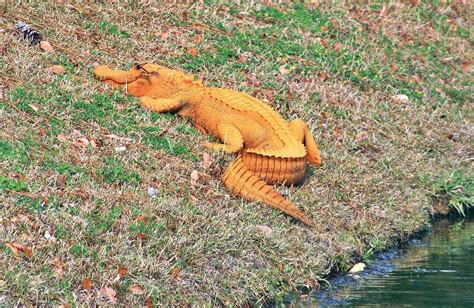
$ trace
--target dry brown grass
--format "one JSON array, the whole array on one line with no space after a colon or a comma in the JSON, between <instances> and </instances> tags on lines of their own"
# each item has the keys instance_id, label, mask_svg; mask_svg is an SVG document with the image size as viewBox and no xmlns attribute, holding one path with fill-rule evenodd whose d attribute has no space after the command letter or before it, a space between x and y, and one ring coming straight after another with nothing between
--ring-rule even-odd
<instances>
[{"instance_id":1,"label":"dry brown grass","mask_svg":"<svg viewBox=\"0 0 474 308\"><path fill-rule=\"evenodd\" d=\"M380 30L407 45L405 38L443 41L453 58L448 64L421 57L418 64L420 71L444 64L451 76L420 76L425 81L419 89L440 91L438 97L425 93L419 102L394 100L391 96L400 93L375 77L364 90L341 74L353 68L343 65L331 72L331 63L307 56L283 56L278 53L260 54L243 49L239 52L252 58L248 67L237 67L238 59L231 56L226 64L204 55L226 53L219 49L223 37L236 35L235 28L251 34L254 28L279 26L271 20L254 18L255 12L265 7L258 2L241 5L207 5L203 4L159 6L87 3L66 4L62 1L21 4L7 0L0 18L2 57L0 67L4 96L0 105L1 176L6 179L1 191L0 236L2 242L21 243L32 249L32 256L15 256L6 245L0 246L0 303L110 303L112 299L99 294L106 286L114 289L119 304L143 304L148 297L155 303L260 304L305 286L313 287L332 270L345 270L355 261L427 227L432 213L431 180L443 172L463 167L471 171L468 158L472 151L470 102L456 103L435 82L461 90L465 89L470 72L459 68L456 61L472 61L469 39L433 30L415 16L415 9L408 5L389 6L389 15L380 17L380 13L362 14L343 6L319 7L325 16L334 16L331 25L343 33L348 25L366 22L371 30L366 38L368 45ZM154 116L138 107L135 100L116 94L110 98L111 90L91 77L91 68L98 63L119 67L147 61L195 71L209 84L242 90L267 100L288 119L299 117L308 122L322 151L325 166L311 171L302 187L279 188L318 224L312 230L258 203L249 203L229 195L219 181L219 175L233 157L212 152L214 163L210 168L203 168L200 157L207 151L199 145L208 137L195 134L186 120ZM37 27L56 50L54 55L26 45L11 28L18 19ZM375 59L389 68L394 58L384 50L371 47L367 51L361 43L350 49L368 63ZM307 48L321 40L322 35L294 25L295 29L287 38ZM144 141L157 134L168 139L173 146L161 151L149 146ZM98 148L74 145L80 134L102 143ZM187 55L196 35L202 36L196 59ZM299 75L297 70L305 61L322 69ZM48 70L53 64L65 65L69 72L60 77ZM144 294L134 296L128 288L136 283L143 288ZM114 281L119 265L128 268L126 276ZM189 181L192 169L201 172L196 186ZM470 18L461 7L451 6L468 23ZM85 290L81 284L86 277L92 280L92 290ZM280 73L277 68L285 63L291 71L288 76ZM96 103L107 112L101 116L90 107ZM157 190L157 198L150 198L146 192L151 186ZM456 142L446 136L453 133L460 133ZM328 80L317 76L323 71L330 73ZM126 152L116 153L117 146L126 146ZM449 98L444 104L437 101L440 96ZM57 135L64 135L68 141L59 141ZM152 127L159 127L161 132L149 132ZM98 118L83 116L90 111ZM54 240L45 237L46 231L54 236ZM97 93L103 93L98 104Z\"/></svg>"}]
</instances>

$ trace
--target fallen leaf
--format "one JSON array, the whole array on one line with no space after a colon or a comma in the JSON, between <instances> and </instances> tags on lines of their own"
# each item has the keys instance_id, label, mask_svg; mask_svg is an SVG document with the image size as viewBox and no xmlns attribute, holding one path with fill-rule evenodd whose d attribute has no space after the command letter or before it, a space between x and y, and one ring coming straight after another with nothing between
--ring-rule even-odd
<instances>
[{"instance_id":1,"label":"fallen leaf","mask_svg":"<svg viewBox=\"0 0 474 308\"><path fill-rule=\"evenodd\" d=\"M253 55L250 52L246 51L247 52L243 52L239 54L239 61L242 63L248 62L246 61Z\"/></svg>"},{"instance_id":2,"label":"fallen leaf","mask_svg":"<svg viewBox=\"0 0 474 308\"><path fill-rule=\"evenodd\" d=\"M283 274L284 273L283 269L283 265L281 261L277 263L277 267L279 271L280 274Z\"/></svg>"},{"instance_id":3,"label":"fallen leaf","mask_svg":"<svg viewBox=\"0 0 474 308\"><path fill-rule=\"evenodd\" d=\"M63 134L59 134L58 136L57 134L57 139L61 142L63 143L67 141L67 139Z\"/></svg>"},{"instance_id":4,"label":"fallen leaf","mask_svg":"<svg viewBox=\"0 0 474 308\"><path fill-rule=\"evenodd\" d=\"M132 294L136 295L140 295L144 294L144 290L140 285L136 284L132 285L129 289L130 290Z\"/></svg>"},{"instance_id":5,"label":"fallen leaf","mask_svg":"<svg viewBox=\"0 0 474 308\"><path fill-rule=\"evenodd\" d=\"M403 94L398 94L400 95L396 95L392 96L392 99L396 101L402 102L406 102L410 100L409 99L407 95Z\"/></svg>"},{"instance_id":6,"label":"fallen leaf","mask_svg":"<svg viewBox=\"0 0 474 308\"><path fill-rule=\"evenodd\" d=\"M285 65L281 65L278 70L279 70L279 72L283 75L285 75L289 73L290 71L287 69L286 69Z\"/></svg>"},{"instance_id":7,"label":"fallen leaf","mask_svg":"<svg viewBox=\"0 0 474 308\"><path fill-rule=\"evenodd\" d=\"M43 128L39 128L41 129L38 129L37 134L38 136L43 137L47 134L46 133L44 129Z\"/></svg>"},{"instance_id":8,"label":"fallen leaf","mask_svg":"<svg viewBox=\"0 0 474 308\"><path fill-rule=\"evenodd\" d=\"M320 73L318 76L321 82L324 82L328 77L328 75L327 74L323 72L324 73Z\"/></svg>"},{"instance_id":9,"label":"fallen leaf","mask_svg":"<svg viewBox=\"0 0 474 308\"><path fill-rule=\"evenodd\" d=\"M89 140L90 144L93 148L98 148L100 146L100 142L96 142L94 139L90 138Z\"/></svg>"},{"instance_id":10,"label":"fallen leaf","mask_svg":"<svg viewBox=\"0 0 474 308\"><path fill-rule=\"evenodd\" d=\"M397 65L394 64L390 66L389 71L393 73L397 70Z\"/></svg>"},{"instance_id":11,"label":"fallen leaf","mask_svg":"<svg viewBox=\"0 0 474 308\"><path fill-rule=\"evenodd\" d=\"M75 145L80 146L86 147L90 143L88 139L84 137L82 138L78 138L74 143Z\"/></svg>"},{"instance_id":12,"label":"fallen leaf","mask_svg":"<svg viewBox=\"0 0 474 308\"><path fill-rule=\"evenodd\" d=\"M319 289L320 287L320 285L318 281L312 278L308 278L310 279L306 279L305 283L305 287L306 286L310 289Z\"/></svg>"},{"instance_id":13,"label":"fallen leaf","mask_svg":"<svg viewBox=\"0 0 474 308\"><path fill-rule=\"evenodd\" d=\"M58 258L55 258L51 263L53 266L53 270L57 276L61 276L63 273L63 269L64 265L62 261Z\"/></svg>"},{"instance_id":14,"label":"fallen leaf","mask_svg":"<svg viewBox=\"0 0 474 308\"><path fill-rule=\"evenodd\" d=\"M345 47L344 44L338 42L336 43L332 46L332 49L336 51L337 52L338 52Z\"/></svg>"},{"instance_id":15,"label":"fallen leaf","mask_svg":"<svg viewBox=\"0 0 474 308\"><path fill-rule=\"evenodd\" d=\"M59 65L54 65L51 67L51 71L55 74L61 74L65 72L66 71L64 67Z\"/></svg>"},{"instance_id":16,"label":"fallen leaf","mask_svg":"<svg viewBox=\"0 0 474 308\"><path fill-rule=\"evenodd\" d=\"M413 75L412 77L415 82L417 83L421 83L421 78L417 75Z\"/></svg>"},{"instance_id":17,"label":"fallen leaf","mask_svg":"<svg viewBox=\"0 0 474 308\"><path fill-rule=\"evenodd\" d=\"M181 271L179 267L176 267L172 269L171 273L170 278L175 279L177 279L180 275Z\"/></svg>"},{"instance_id":18,"label":"fallen leaf","mask_svg":"<svg viewBox=\"0 0 474 308\"><path fill-rule=\"evenodd\" d=\"M87 278L85 278L82 283L82 287L86 290L89 291L91 290L91 285L92 283L91 279Z\"/></svg>"},{"instance_id":19,"label":"fallen leaf","mask_svg":"<svg viewBox=\"0 0 474 308\"><path fill-rule=\"evenodd\" d=\"M462 69L465 71L470 71L473 63L474 63L473 61L464 61L466 62L462 62L461 65Z\"/></svg>"},{"instance_id":20,"label":"fallen leaf","mask_svg":"<svg viewBox=\"0 0 474 308\"><path fill-rule=\"evenodd\" d=\"M454 58L452 57L447 57L439 60L442 62L445 63L451 62Z\"/></svg>"},{"instance_id":21,"label":"fallen leaf","mask_svg":"<svg viewBox=\"0 0 474 308\"><path fill-rule=\"evenodd\" d=\"M109 287L106 286L104 287L98 291L98 295L101 296L107 297L112 303L116 303L117 299L116 298L116 291Z\"/></svg>"},{"instance_id":22,"label":"fallen leaf","mask_svg":"<svg viewBox=\"0 0 474 308\"><path fill-rule=\"evenodd\" d=\"M145 304L147 308L151 308L153 307L153 303L150 297L149 297L145 300Z\"/></svg>"},{"instance_id":23,"label":"fallen leaf","mask_svg":"<svg viewBox=\"0 0 474 308\"><path fill-rule=\"evenodd\" d=\"M257 227L261 233L267 237L270 237L273 233L273 229L265 225L261 225Z\"/></svg>"},{"instance_id":24,"label":"fallen leaf","mask_svg":"<svg viewBox=\"0 0 474 308\"><path fill-rule=\"evenodd\" d=\"M199 175L197 171L195 170L193 170L190 176L191 181L190 179L192 185L196 185L199 178Z\"/></svg>"},{"instance_id":25,"label":"fallen leaf","mask_svg":"<svg viewBox=\"0 0 474 308\"><path fill-rule=\"evenodd\" d=\"M41 49L45 51L50 53L54 53L55 51L51 44L47 41L40 41L40 44L39 45Z\"/></svg>"},{"instance_id":26,"label":"fallen leaf","mask_svg":"<svg viewBox=\"0 0 474 308\"><path fill-rule=\"evenodd\" d=\"M12 250L12 251L17 257L20 256L20 252L23 252L27 257L31 257L32 253L32 250L26 247L25 245L13 242L8 242L4 244Z\"/></svg>"},{"instance_id":27,"label":"fallen leaf","mask_svg":"<svg viewBox=\"0 0 474 308\"><path fill-rule=\"evenodd\" d=\"M202 40L202 36L198 35L197 35L193 37L193 41L195 44L199 44Z\"/></svg>"},{"instance_id":28,"label":"fallen leaf","mask_svg":"<svg viewBox=\"0 0 474 308\"><path fill-rule=\"evenodd\" d=\"M212 164L212 156L210 154L206 153L203 154L203 159L202 164L205 169L209 169Z\"/></svg>"},{"instance_id":29,"label":"fallen leaf","mask_svg":"<svg viewBox=\"0 0 474 308\"><path fill-rule=\"evenodd\" d=\"M198 50L196 48L192 48L187 51L187 52L190 56L195 57L197 56L198 52Z\"/></svg>"},{"instance_id":30,"label":"fallen leaf","mask_svg":"<svg viewBox=\"0 0 474 308\"><path fill-rule=\"evenodd\" d=\"M118 271L118 276L119 274L121 278L122 277L126 275L128 271L128 269L124 267L119 267L117 273Z\"/></svg>"},{"instance_id":31,"label":"fallen leaf","mask_svg":"<svg viewBox=\"0 0 474 308\"><path fill-rule=\"evenodd\" d=\"M257 77L253 74L252 74L250 78L250 84L255 87L260 87L261 84Z\"/></svg>"},{"instance_id":32,"label":"fallen leaf","mask_svg":"<svg viewBox=\"0 0 474 308\"><path fill-rule=\"evenodd\" d=\"M7 243L9 242L5 243L6 246L10 248L10 249L15 255L16 256L18 257L20 253L20 249L18 249L16 245L13 243Z\"/></svg>"},{"instance_id":33,"label":"fallen leaf","mask_svg":"<svg viewBox=\"0 0 474 308\"><path fill-rule=\"evenodd\" d=\"M381 12L380 10L379 16L382 17L386 16L388 11L387 6L388 5L384 4L382 6Z\"/></svg>"}]
</instances>

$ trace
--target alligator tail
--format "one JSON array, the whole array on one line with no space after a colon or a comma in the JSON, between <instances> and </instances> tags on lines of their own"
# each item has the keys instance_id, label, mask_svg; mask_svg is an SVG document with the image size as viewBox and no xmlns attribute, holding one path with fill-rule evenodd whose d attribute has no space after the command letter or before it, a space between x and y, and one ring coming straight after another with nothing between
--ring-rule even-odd
<instances>
[{"instance_id":1,"label":"alligator tail","mask_svg":"<svg viewBox=\"0 0 474 308\"><path fill-rule=\"evenodd\" d=\"M267 204L285 213L309 226L314 227L314 223L300 210L292 203L277 192L269 185L251 172L245 165L241 155L239 155L229 166L224 173L222 180L224 184L233 194L240 195L249 200L256 200Z\"/></svg>"}]
</instances>

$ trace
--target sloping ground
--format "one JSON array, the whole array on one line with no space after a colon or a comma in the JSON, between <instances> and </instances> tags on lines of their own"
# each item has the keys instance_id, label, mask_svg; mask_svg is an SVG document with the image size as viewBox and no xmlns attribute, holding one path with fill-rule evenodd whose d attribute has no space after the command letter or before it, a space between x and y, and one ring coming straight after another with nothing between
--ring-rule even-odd
<instances>
[{"instance_id":1,"label":"sloping ground","mask_svg":"<svg viewBox=\"0 0 474 308\"><path fill-rule=\"evenodd\" d=\"M304 286L317 288L318 280L331 270L346 270L352 263L429 225L435 179L455 171L472 175L469 155L472 151L472 60L471 8L462 3L455 5L409 4L357 6L256 3L242 5L202 3L186 6L107 3L68 3L61 0L26 4L8 1L0 9L0 53L1 99L0 106L0 239L0 303L82 303L161 304L196 303L227 304L262 303ZM100 63L122 68L148 61L196 73L206 84L244 91L268 102L288 120L297 117L307 120L323 153L324 166L311 171L302 187L278 188L317 223L316 229L308 228L267 207L229 196L218 178L233 157L211 152L212 164L202 156L208 152L200 145L210 137L199 135L189 123L174 116L152 114L139 107L135 99L113 91L92 78L91 68ZM12 28L21 19L39 30L54 49L54 53L27 44ZM52 65L64 66L65 73L54 74ZM194 169L200 173L197 181L189 176Z\"/></svg>"}]
</instances>

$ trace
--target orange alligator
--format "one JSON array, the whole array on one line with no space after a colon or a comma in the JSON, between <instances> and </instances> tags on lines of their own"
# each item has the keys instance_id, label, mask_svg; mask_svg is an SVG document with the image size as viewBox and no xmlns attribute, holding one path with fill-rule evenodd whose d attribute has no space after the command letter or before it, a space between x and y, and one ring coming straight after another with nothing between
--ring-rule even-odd
<instances>
[{"instance_id":1,"label":"orange alligator","mask_svg":"<svg viewBox=\"0 0 474 308\"><path fill-rule=\"evenodd\" d=\"M273 109L261 101L246 94L226 89L206 87L192 75L153 64L137 65L128 71L113 70L106 66L99 66L94 69L95 76L115 88L124 88L128 94L140 97L141 106L155 112L175 112L181 116L190 118L197 130L218 137L222 143L204 143L205 146L214 150L223 150L228 153L238 153L236 160L231 163L223 174L222 180L224 184L233 194L240 195L250 200L256 200L267 204L310 226L314 226L313 222L291 202L274 190L269 184L282 183L288 185L301 183L305 176L307 161L316 166L321 166L320 152L306 124L301 120L297 119L287 122Z\"/></svg>"}]
</instances>

